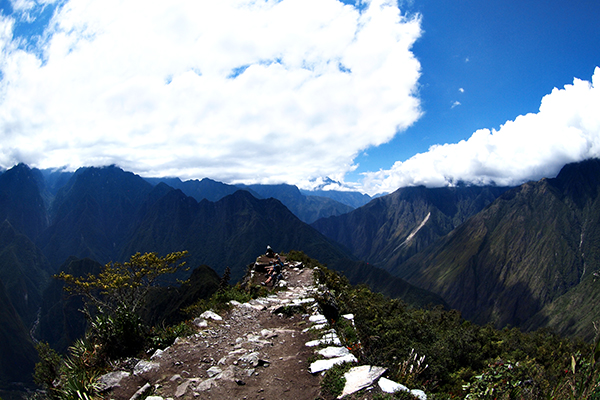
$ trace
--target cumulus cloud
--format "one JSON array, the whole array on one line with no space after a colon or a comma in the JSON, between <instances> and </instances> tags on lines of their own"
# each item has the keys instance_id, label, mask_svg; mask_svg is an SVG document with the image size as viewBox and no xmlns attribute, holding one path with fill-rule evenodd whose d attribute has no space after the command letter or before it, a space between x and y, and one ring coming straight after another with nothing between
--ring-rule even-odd
<instances>
[{"instance_id":1,"label":"cumulus cloud","mask_svg":"<svg viewBox=\"0 0 600 400\"><path fill-rule=\"evenodd\" d=\"M364 187L369 193L388 192L404 186L424 185L430 187L453 185L462 182L477 184L517 185L529 180L535 180L545 177L555 177L565 163L580 161L600 156L600 68L596 67L591 82L575 79L572 85L567 85L562 89L556 88L542 99L539 112L520 116L513 121L508 121L497 130L482 129L475 132L469 139L457 143L432 146L428 152L419 154L403 162L396 162L391 169L365 174Z\"/></svg>"},{"instance_id":2,"label":"cumulus cloud","mask_svg":"<svg viewBox=\"0 0 600 400\"><path fill-rule=\"evenodd\" d=\"M61 3L42 36L28 47L12 38L14 19L0 16L0 165L6 167L22 162L41 168L115 164L142 175L193 178L209 177L228 182L286 182L296 184L324 176L339 180L355 168L354 159L362 150L385 143L421 117L417 86L421 67L410 49L421 34L420 19L403 16L394 0L366 0L358 8L333 0L183 0L163 2L78 0ZM13 1L24 12L32 8L32 0Z\"/></svg>"}]
</instances>

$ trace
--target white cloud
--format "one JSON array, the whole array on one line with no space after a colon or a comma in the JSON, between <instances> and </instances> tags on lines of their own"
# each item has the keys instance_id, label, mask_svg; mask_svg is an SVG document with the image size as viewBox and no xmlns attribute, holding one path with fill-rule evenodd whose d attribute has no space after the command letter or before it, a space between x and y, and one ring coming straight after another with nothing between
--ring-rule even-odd
<instances>
[{"instance_id":1,"label":"white cloud","mask_svg":"<svg viewBox=\"0 0 600 400\"><path fill-rule=\"evenodd\" d=\"M564 164L600 156L600 68L596 67L591 82L575 79L573 85L567 85L562 89L555 89L543 98L538 113L519 116L513 121L508 121L497 130L482 129L475 132L468 140L457 143L432 146L428 152L417 155L403 162L396 162L391 169L365 174L364 188L369 193L388 192L404 186L421 185L436 187L455 184L460 181L477 184L517 185L525 181L555 176Z\"/></svg>"},{"instance_id":2,"label":"white cloud","mask_svg":"<svg viewBox=\"0 0 600 400\"><path fill-rule=\"evenodd\" d=\"M458 101L454 101L451 106L451 110L452 109L456 107L461 105L462 104Z\"/></svg>"},{"instance_id":3,"label":"white cloud","mask_svg":"<svg viewBox=\"0 0 600 400\"><path fill-rule=\"evenodd\" d=\"M460 88L457 90L461 93L464 93L464 88L460 87L462 88Z\"/></svg>"},{"instance_id":4,"label":"white cloud","mask_svg":"<svg viewBox=\"0 0 600 400\"><path fill-rule=\"evenodd\" d=\"M114 164L143 175L177 175L183 179L207 177L227 181L300 183L323 175L339 180L356 167L352 161L361 151L386 142L421 116L416 90L421 68L410 49L421 33L419 18L404 18L393 0L370 0L361 12L336 0L184 0L164 2L151 1L79 0L60 5L35 53L31 53L11 41L12 20L0 20L0 166L8 167L20 161L39 168ZM21 0L14 2L26 11L33 2Z\"/></svg>"}]
</instances>

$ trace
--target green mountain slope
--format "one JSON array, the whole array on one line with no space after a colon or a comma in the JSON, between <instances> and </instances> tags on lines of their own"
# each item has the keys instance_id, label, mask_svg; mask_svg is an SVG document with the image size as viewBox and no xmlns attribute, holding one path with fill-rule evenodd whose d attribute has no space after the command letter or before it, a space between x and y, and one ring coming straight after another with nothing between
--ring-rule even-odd
<instances>
[{"instance_id":1,"label":"green mountain slope","mask_svg":"<svg viewBox=\"0 0 600 400\"><path fill-rule=\"evenodd\" d=\"M386 271L368 264L362 261L356 261L344 259L339 260L328 266L329 268L338 272L347 278L351 285L358 285L363 284L368 286L372 290L383 294L391 298L400 299L411 306L418 307L427 307L433 305L441 305L448 309L447 303L438 295L426 290L417 287L400 278L393 275Z\"/></svg>"},{"instance_id":2,"label":"green mountain slope","mask_svg":"<svg viewBox=\"0 0 600 400\"><path fill-rule=\"evenodd\" d=\"M189 250L188 265L193 267L201 264L209 265L221 274L228 265L231 269L231 276L233 281L240 279L245 271L245 266L254 261L258 255L265 251L266 245L270 245L278 251L287 251L300 248L310 255L328 262L346 257L346 253L338 246L301 221L276 199L259 200L246 191L241 190L216 202L203 201L199 203L194 199L185 195L180 190L173 190L154 203L148 210L125 249L123 255L139 252L154 251L164 254L168 252L185 250Z\"/></svg>"},{"instance_id":3,"label":"green mountain slope","mask_svg":"<svg viewBox=\"0 0 600 400\"><path fill-rule=\"evenodd\" d=\"M19 164L0 175L0 222L8 220L15 229L21 233L27 235L31 240L35 240L38 235L47 227L48 223L46 209L38 184L38 180L34 172L27 166L23 164Z\"/></svg>"},{"instance_id":4,"label":"green mountain slope","mask_svg":"<svg viewBox=\"0 0 600 400\"><path fill-rule=\"evenodd\" d=\"M17 232L6 219L0 226L0 278L4 283L7 295L19 316L27 326L31 325L35 319L41 303L42 292L48 283L50 272L50 264L39 249L24 235Z\"/></svg>"},{"instance_id":5,"label":"green mountain slope","mask_svg":"<svg viewBox=\"0 0 600 400\"><path fill-rule=\"evenodd\" d=\"M58 351L64 353L74 340L80 337L85 333L86 325L84 314L80 311L84 307L83 299L79 296L72 296L64 291L64 282L53 278L44 291L39 323L35 332L36 339L47 342ZM97 274L102 266L96 261L89 259L78 259L72 256L59 269L75 276L84 276L89 273Z\"/></svg>"},{"instance_id":6,"label":"green mountain slope","mask_svg":"<svg viewBox=\"0 0 600 400\"><path fill-rule=\"evenodd\" d=\"M440 241L391 271L412 283L441 295L451 306L461 311L465 317L479 323L491 322L500 327L510 325L534 328L544 326L544 313L536 315L545 307L575 288L600 267L600 201L598 194L600 183L600 160L592 160L566 166L556 178L527 183L505 193L486 209L470 219ZM572 319L566 306L559 307L558 302L551 309L562 314L551 324L564 333L582 332L582 327L570 327L563 322ZM572 293L574 297L581 290L590 295L583 285ZM545 316L549 317L550 308L546 308ZM600 318L600 312L594 312L596 319Z\"/></svg>"},{"instance_id":7,"label":"green mountain slope","mask_svg":"<svg viewBox=\"0 0 600 400\"><path fill-rule=\"evenodd\" d=\"M366 205L344 215L319 220L312 224L320 232L350 249L355 256L387 270L391 270L397 265L425 248L446 234L496 199L506 189L494 187L464 187L429 189L421 186L402 188L391 194L373 200Z\"/></svg>"},{"instance_id":8,"label":"green mountain slope","mask_svg":"<svg viewBox=\"0 0 600 400\"><path fill-rule=\"evenodd\" d=\"M138 176L112 166L101 168L86 168L77 171L68 182L57 194L51 209L51 225L40 237L38 244L53 265L58 266L71 256L82 258L88 257L103 263L116 260L121 253L123 243L127 240L134 225L137 212L147 195L153 189L151 185Z\"/></svg>"},{"instance_id":9,"label":"green mountain slope","mask_svg":"<svg viewBox=\"0 0 600 400\"><path fill-rule=\"evenodd\" d=\"M0 279L0 389L9 388L14 382L31 383L32 381L31 374L34 364L37 360L37 354L31 341L28 332L11 303L6 293L2 282Z\"/></svg>"},{"instance_id":10,"label":"green mountain slope","mask_svg":"<svg viewBox=\"0 0 600 400\"><path fill-rule=\"evenodd\" d=\"M372 200L372 199L369 195L357 192L351 192L332 190L301 190L301 193L306 196L310 196L327 197L349 206L355 209L360 207L366 204Z\"/></svg>"}]
</instances>

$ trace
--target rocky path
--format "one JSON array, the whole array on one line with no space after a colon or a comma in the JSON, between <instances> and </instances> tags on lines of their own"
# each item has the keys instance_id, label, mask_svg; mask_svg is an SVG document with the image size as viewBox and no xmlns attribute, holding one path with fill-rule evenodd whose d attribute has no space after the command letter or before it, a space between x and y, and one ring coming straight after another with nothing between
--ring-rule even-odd
<instances>
[{"instance_id":1,"label":"rocky path","mask_svg":"<svg viewBox=\"0 0 600 400\"><path fill-rule=\"evenodd\" d=\"M134 360L128 366L99 378L106 399L124 400L245 399L280 399L313 400L324 397L321 392L322 373L336 364L347 362L356 363L357 359L341 344L337 335L320 312L315 296L318 290L315 286L312 269L303 269L299 263L284 269L285 290L273 291L271 295L242 304L232 301L232 309L224 315L218 315L210 311L204 313L193 322L200 328L197 334L184 338L178 338L173 345L163 351L158 351L148 360ZM340 398L367 388L359 398L371 400L376 393L400 390L409 392L417 399L426 400L427 396L421 390L412 390L384 378L385 368L364 365L351 368L345 375L346 383ZM343 317L353 322L352 314ZM262 276L255 276L256 281L262 280Z\"/></svg>"},{"instance_id":2,"label":"rocky path","mask_svg":"<svg viewBox=\"0 0 600 400\"><path fill-rule=\"evenodd\" d=\"M316 311L317 306L314 298L313 269L288 268L285 272L286 290L242 304L237 303L227 315L211 317L210 313L205 314L205 321L196 320L201 327L198 333L186 338L180 338L163 352L155 354L150 360L138 362L132 372L116 371L102 378L106 388L119 385L107 390L108 398L117 400L144 399L151 394L153 399L271 399L282 398L314 400L320 396L320 375L309 373L309 357L315 354L313 349L305 344L316 338L307 328L312 325L309 314L288 316L275 312L284 305L303 304Z\"/></svg>"}]
</instances>

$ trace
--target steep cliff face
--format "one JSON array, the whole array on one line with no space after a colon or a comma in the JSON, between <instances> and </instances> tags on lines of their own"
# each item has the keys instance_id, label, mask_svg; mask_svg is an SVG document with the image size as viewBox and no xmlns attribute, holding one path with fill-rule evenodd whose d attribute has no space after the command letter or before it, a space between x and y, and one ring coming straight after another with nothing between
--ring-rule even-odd
<instances>
[{"instance_id":1,"label":"steep cliff face","mask_svg":"<svg viewBox=\"0 0 600 400\"><path fill-rule=\"evenodd\" d=\"M38 184L38 180L35 173L27 166L23 164L19 164L0 175L0 222L9 221L14 228L21 233L26 235L32 242L48 225L48 219L44 202L41 195L41 189Z\"/></svg>"},{"instance_id":2,"label":"steep cliff face","mask_svg":"<svg viewBox=\"0 0 600 400\"><path fill-rule=\"evenodd\" d=\"M463 187L428 189L424 187L409 187L399 189L392 194L375 199L366 205L344 215L319 220L311 225L328 237L346 246L357 258L367 261L384 269L390 270L448 233L467 219L495 200L507 188L487 187Z\"/></svg>"},{"instance_id":3,"label":"steep cliff face","mask_svg":"<svg viewBox=\"0 0 600 400\"><path fill-rule=\"evenodd\" d=\"M7 388L16 383L32 384L31 374L34 364L37 360L37 355L33 343L29 337L29 333L18 314L12 305L5 291L2 281L0 280L0 358L0 388Z\"/></svg>"},{"instance_id":4,"label":"steep cliff face","mask_svg":"<svg viewBox=\"0 0 600 400\"><path fill-rule=\"evenodd\" d=\"M49 281L51 268L49 263L40 250L25 235L18 233L6 219L0 226L0 278L4 283L7 295L16 311L27 326L31 325L34 321L42 301L42 293Z\"/></svg>"},{"instance_id":5,"label":"steep cliff face","mask_svg":"<svg viewBox=\"0 0 600 400\"><path fill-rule=\"evenodd\" d=\"M490 206L466 222L440 241L391 271L419 286L439 294L453 307L459 309L465 317L480 323L492 322L498 326L512 325L533 328L544 326L548 323L549 304L555 304L551 309L563 315L553 317L556 321L573 321L568 314L579 307L557 306L557 301L568 292L574 291L600 267L598 256L600 248L600 209L599 189L600 161L592 160L587 162L565 167L557 178L528 183L505 193ZM581 334L589 339L592 334L590 327L553 323L560 331ZM586 292L590 295L598 289L588 285ZM598 313L589 309L585 312L600 317ZM534 318L545 307L543 313Z\"/></svg>"},{"instance_id":6,"label":"steep cliff face","mask_svg":"<svg viewBox=\"0 0 600 400\"><path fill-rule=\"evenodd\" d=\"M51 208L51 225L43 233L37 242L53 265L58 266L71 256L92 258L102 263L117 259L132 230L138 210L152 189L151 185L138 176L115 167L89 168L78 170L64 187L59 190Z\"/></svg>"}]
</instances>

